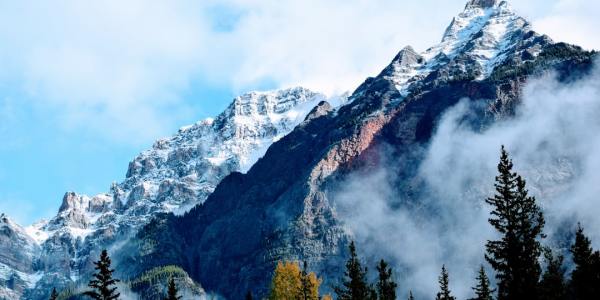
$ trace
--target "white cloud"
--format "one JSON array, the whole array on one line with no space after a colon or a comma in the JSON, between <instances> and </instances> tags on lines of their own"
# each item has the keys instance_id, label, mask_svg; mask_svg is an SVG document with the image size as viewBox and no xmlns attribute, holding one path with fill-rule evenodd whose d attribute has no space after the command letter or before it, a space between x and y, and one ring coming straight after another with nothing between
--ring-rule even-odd
<instances>
[{"instance_id":1,"label":"white cloud","mask_svg":"<svg viewBox=\"0 0 600 300\"><path fill-rule=\"evenodd\" d=\"M489 208L483 201L494 193L493 183L501 145L505 144L514 161L516 170L527 180L529 189L543 207L547 222L545 231L551 237L544 242L555 247L556 238L564 238L565 232L574 231L574 222L581 221L596 248L600 247L600 221L599 182L600 122L600 69L596 68L591 75L577 82L566 84L559 82L549 75L529 82L524 90L523 102L519 107L515 118L497 122L483 130L473 130L466 120L470 120L474 110L480 110L479 101L464 100L446 111L425 153L425 159L419 167L418 178L411 181L411 186L419 186L416 191L409 191L413 197L395 194L393 174L380 171L368 176L361 174L344 183L342 191L334 196L341 216L355 235L360 248L369 255L389 259L398 264L402 292L412 289L420 296L432 297L438 288L436 278L443 263L450 269L452 291L460 298L470 297L477 267L484 262L484 243L496 234L488 223ZM391 157L385 166L396 166L397 157ZM405 203L397 209L397 202ZM399 169L408 167L400 164Z\"/></svg>"},{"instance_id":2,"label":"white cloud","mask_svg":"<svg viewBox=\"0 0 600 300\"><path fill-rule=\"evenodd\" d=\"M437 42L452 17L462 9L466 0L437 1L375 0L289 0L125 1L85 1L62 0L50 2L28 1L12 1L0 3L0 38L4 42L0 52L3 67L0 71L0 84L24 91L32 103L59 120L65 128L77 128L108 137L131 141L153 139L191 113L192 99L182 99L186 89L200 79L212 85L232 89L236 94L268 83L279 87L300 85L326 92L352 90L368 76L377 74L402 47L409 44L421 50ZM582 43L588 47L597 47L599 42L593 33L597 24L592 13L597 6L593 1L555 1L551 4L535 0L535 4L515 3L518 9L531 16L540 31L549 30L554 37ZM211 99L203 99L201 106L208 106Z\"/></svg>"},{"instance_id":3,"label":"white cloud","mask_svg":"<svg viewBox=\"0 0 600 300\"><path fill-rule=\"evenodd\" d=\"M600 11L600 1L576 0L554 0L550 1L536 0L529 0L527 1L512 1L513 5L526 17L532 22L536 31L547 34L557 41L562 41L579 45L587 49L600 49L600 38L597 34L597 30L600 26L600 21L597 16L597 12Z\"/></svg>"}]
</instances>

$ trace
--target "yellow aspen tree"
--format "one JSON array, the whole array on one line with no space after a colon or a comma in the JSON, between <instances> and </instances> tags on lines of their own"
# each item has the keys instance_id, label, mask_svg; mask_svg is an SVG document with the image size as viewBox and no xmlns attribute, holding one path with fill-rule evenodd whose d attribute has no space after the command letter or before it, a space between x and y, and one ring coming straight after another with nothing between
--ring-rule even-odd
<instances>
[{"instance_id":1,"label":"yellow aspen tree","mask_svg":"<svg viewBox=\"0 0 600 300\"><path fill-rule=\"evenodd\" d=\"M276 267L272 281L271 292L269 296L269 300L294 300L299 299L299 293L302 284L301 279L301 271L299 265L293 262L279 262Z\"/></svg>"},{"instance_id":2,"label":"yellow aspen tree","mask_svg":"<svg viewBox=\"0 0 600 300\"><path fill-rule=\"evenodd\" d=\"M307 273L305 269L301 270L297 262L279 262L276 267L272 280L271 291L269 296L269 300L319 300L319 289L321 282L314 272Z\"/></svg>"}]
</instances>

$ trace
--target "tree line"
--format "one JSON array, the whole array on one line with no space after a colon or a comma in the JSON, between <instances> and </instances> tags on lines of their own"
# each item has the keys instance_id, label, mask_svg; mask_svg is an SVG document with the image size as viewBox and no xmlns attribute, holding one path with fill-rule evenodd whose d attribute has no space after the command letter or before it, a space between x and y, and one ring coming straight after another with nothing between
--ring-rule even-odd
<instances>
[{"instance_id":1,"label":"tree line","mask_svg":"<svg viewBox=\"0 0 600 300\"><path fill-rule=\"evenodd\" d=\"M495 272L497 287L493 288L483 266L479 267L475 281L472 300L585 300L600 299L600 251L592 249L590 238L585 235L583 227L579 224L570 251L574 267L568 279L563 255L543 246L545 218L535 198L528 193L525 179L513 170L513 163L504 147L502 147L498 168L498 174L495 178L495 194L484 201L492 208L489 223L500 234L497 240L488 240L485 245L485 260ZM368 270L358 257L356 245L353 241L349 244L349 257L345 265L345 271L339 285L333 288L337 300L396 300L398 286L393 275L393 271L389 263L382 259L376 266L377 280L373 283L368 282ZM319 290L322 280L313 272L308 272L306 261L301 268L298 262L279 262L275 268L268 297L269 300L333 300L331 295L320 295ZM88 285L90 289L83 294L90 298L98 300L118 300L120 295L116 285L120 280L114 278L110 259L106 250L102 250L99 261L94 262L96 270ZM438 279L439 287L435 300L456 300L450 289L450 274L444 264ZM171 277L168 283L166 300L176 300L181 299L174 279ZM49 299L57 300L58 294L54 288ZM249 291L245 298L249 300L253 299L253 294ZM407 299L414 300L412 292L408 292ZM542 269L542 258L545 263Z\"/></svg>"},{"instance_id":2,"label":"tree line","mask_svg":"<svg viewBox=\"0 0 600 300\"><path fill-rule=\"evenodd\" d=\"M98 261L94 262L95 268L95 272L88 284L89 290L84 292L82 295L95 300L115 300L119 299L121 294L118 290L117 284L121 281L113 277L114 269L111 268L111 260L108 254L107 250L103 250ZM167 284L167 291L164 300L180 300L179 291L173 276L171 276ZM54 288L51 293L49 299L52 300L58 300L59 295L56 289Z\"/></svg>"},{"instance_id":3,"label":"tree line","mask_svg":"<svg viewBox=\"0 0 600 300\"><path fill-rule=\"evenodd\" d=\"M485 260L495 272L497 287L493 288L483 265L479 267L474 283L472 300L585 300L600 299L600 251L593 249L589 238L585 235L583 227L579 224L570 251L574 267L568 279L564 256L543 245L545 220L542 211L535 198L527 191L525 179L513 170L513 163L504 147L502 147L495 184L495 194L484 201L491 207L490 224L499 234L500 239L487 241L485 245ZM349 246L350 257L346 263L344 275L340 280L341 284L333 289L338 300L395 300L398 286L393 277L393 271L387 262L381 260L376 268L378 277L375 283L368 283L368 269L363 266L357 254L355 242L351 242ZM297 275L294 279L294 284L280 283L289 277L281 276L281 264L277 266L274 276L269 299L288 300L327 299L328 295L319 299L317 283L316 292L307 297L300 293L302 273L295 267L289 271ZM456 300L450 289L450 276L446 266L441 266L441 272L438 280L439 290L436 295L436 300ZM289 293L284 296L280 292L284 286ZM408 291L407 299L414 300L412 292ZM544 269L541 262L544 261Z\"/></svg>"}]
</instances>

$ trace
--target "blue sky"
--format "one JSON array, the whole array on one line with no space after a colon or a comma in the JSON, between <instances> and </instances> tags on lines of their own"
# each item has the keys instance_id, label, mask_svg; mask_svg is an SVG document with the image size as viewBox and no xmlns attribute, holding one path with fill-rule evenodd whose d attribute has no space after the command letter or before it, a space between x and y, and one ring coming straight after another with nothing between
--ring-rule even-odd
<instances>
[{"instance_id":1,"label":"blue sky","mask_svg":"<svg viewBox=\"0 0 600 300\"><path fill-rule=\"evenodd\" d=\"M388 63L398 50L409 44L420 51L437 42L453 16L461 10L467 0L435 1L379 0L301 0L111 1L52 1L0 1L0 205L0 209L24 225L55 213L66 190L94 194L107 191L111 182L123 180L128 163L136 154L150 146L155 139L172 133L182 126L219 113L235 95L243 92L301 85L330 94L354 89L365 77L375 74ZM573 42L589 48L600 48L600 37L595 33L599 25L594 15L600 8L597 1L569 0L529 1L512 5L534 23L535 28L558 40Z\"/></svg>"}]
</instances>

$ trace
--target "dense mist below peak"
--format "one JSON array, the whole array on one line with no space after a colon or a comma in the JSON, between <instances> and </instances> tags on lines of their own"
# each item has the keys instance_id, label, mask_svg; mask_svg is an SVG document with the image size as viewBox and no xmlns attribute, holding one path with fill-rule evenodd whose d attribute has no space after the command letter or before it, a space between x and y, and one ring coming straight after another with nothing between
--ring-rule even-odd
<instances>
[{"instance_id":1,"label":"dense mist below peak","mask_svg":"<svg viewBox=\"0 0 600 300\"><path fill-rule=\"evenodd\" d=\"M485 107L476 99L464 99L446 111L439 120L434 134L430 141L418 156L424 156L412 184L399 186L392 165L401 169L406 162L384 152L385 166L366 174L351 175L333 196L341 219L357 241L359 250L369 262L382 258L389 259L396 266L401 298L411 290L419 297L433 297L438 289L437 278L442 265L446 265L450 273L450 285L457 298L470 298L477 270L482 263L488 270L488 274L493 280L493 274L484 260L484 243L497 235L488 223L489 209L484 200L494 193L494 181L501 145L505 145L514 161L515 169L526 178L530 191L542 206L547 220L545 231L549 236L543 243L563 250L569 241L564 241L565 232L570 232L578 220L585 228L597 248L600 244L600 198L599 173L600 165L600 68L596 68L588 75L574 82L561 82L553 72L530 80L523 89L522 102L518 105L514 116L496 121L490 125L473 126L473 120ZM406 192L407 186L419 190Z\"/></svg>"}]
</instances>

